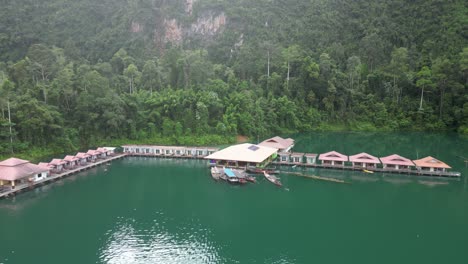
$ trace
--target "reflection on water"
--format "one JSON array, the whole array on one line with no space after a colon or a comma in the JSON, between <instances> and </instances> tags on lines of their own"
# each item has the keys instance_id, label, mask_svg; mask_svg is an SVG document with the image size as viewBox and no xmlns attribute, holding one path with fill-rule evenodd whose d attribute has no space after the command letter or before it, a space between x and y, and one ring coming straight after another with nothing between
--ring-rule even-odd
<instances>
[{"instance_id":1,"label":"reflection on water","mask_svg":"<svg viewBox=\"0 0 468 264\"><path fill-rule=\"evenodd\" d=\"M180 226L176 232L171 233L164 229L165 224L169 219L164 219L163 215L159 213L159 219L154 221L154 223L139 223L135 219L123 218L119 219L114 228L108 231L106 236L109 236L103 247L99 252L101 261L105 263L222 263L219 259L218 249L213 245L209 238L210 231L203 228L194 221Z\"/></svg>"}]
</instances>

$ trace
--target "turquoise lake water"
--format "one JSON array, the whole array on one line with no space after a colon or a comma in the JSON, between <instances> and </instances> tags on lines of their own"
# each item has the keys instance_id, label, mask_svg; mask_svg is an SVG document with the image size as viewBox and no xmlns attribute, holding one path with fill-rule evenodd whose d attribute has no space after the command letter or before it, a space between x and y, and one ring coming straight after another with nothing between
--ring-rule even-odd
<instances>
[{"instance_id":1,"label":"turquoise lake water","mask_svg":"<svg viewBox=\"0 0 468 264\"><path fill-rule=\"evenodd\" d=\"M350 184L342 184L313 180L284 173L279 175L284 185L280 189L259 176L257 183L244 186L235 186L211 180L206 161L130 157L115 161L110 166L101 166L8 199L0 200L0 263L366 263L468 263L468 171L461 157L468 157L468 139L455 134L403 133L311 133L291 135L296 141L295 151L320 153L334 149L350 156L363 151L379 157L395 153L413 159L431 155L449 164L464 175L459 179L437 179L425 177L317 169L282 168L286 171L342 179Z\"/></svg>"}]
</instances>

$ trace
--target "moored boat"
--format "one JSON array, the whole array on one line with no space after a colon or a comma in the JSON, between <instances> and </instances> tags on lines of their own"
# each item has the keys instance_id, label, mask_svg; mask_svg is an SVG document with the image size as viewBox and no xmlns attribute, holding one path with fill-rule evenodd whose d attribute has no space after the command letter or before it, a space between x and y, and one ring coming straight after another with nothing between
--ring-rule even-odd
<instances>
[{"instance_id":1,"label":"moored boat","mask_svg":"<svg viewBox=\"0 0 468 264\"><path fill-rule=\"evenodd\" d=\"M246 176L245 179L250 182L255 183L256 183L256 178L252 176Z\"/></svg>"},{"instance_id":2,"label":"moored boat","mask_svg":"<svg viewBox=\"0 0 468 264\"><path fill-rule=\"evenodd\" d=\"M221 172L217 167L212 167L211 170L211 175L213 179L218 180L220 179L222 173Z\"/></svg>"},{"instance_id":3,"label":"moored boat","mask_svg":"<svg viewBox=\"0 0 468 264\"><path fill-rule=\"evenodd\" d=\"M375 172L365 169L363 169L363 172L372 174L373 173Z\"/></svg>"},{"instance_id":4,"label":"moored boat","mask_svg":"<svg viewBox=\"0 0 468 264\"><path fill-rule=\"evenodd\" d=\"M271 175L264 171L263 173L265 177L268 180L272 183L278 186L282 186L282 184L277 177Z\"/></svg>"},{"instance_id":5,"label":"moored boat","mask_svg":"<svg viewBox=\"0 0 468 264\"><path fill-rule=\"evenodd\" d=\"M233 170L228 168L224 168L223 170L228 182L232 184L244 184L248 182L245 179L241 178L238 177Z\"/></svg>"}]
</instances>

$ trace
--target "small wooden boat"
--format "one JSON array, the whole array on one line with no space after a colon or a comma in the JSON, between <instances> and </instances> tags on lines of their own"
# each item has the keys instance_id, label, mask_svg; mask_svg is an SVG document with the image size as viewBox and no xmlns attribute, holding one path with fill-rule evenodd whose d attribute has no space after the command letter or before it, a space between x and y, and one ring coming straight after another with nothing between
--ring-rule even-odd
<instances>
[{"instance_id":1,"label":"small wooden boat","mask_svg":"<svg viewBox=\"0 0 468 264\"><path fill-rule=\"evenodd\" d=\"M250 182L255 183L256 183L256 178L252 176L246 176L245 179Z\"/></svg>"},{"instance_id":2,"label":"small wooden boat","mask_svg":"<svg viewBox=\"0 0 468 264\"><path fill-rule=\"evenodd\" d=\"M365 169L363 169L363 172L372 174L373 173L375 172Z\"/></svg>"},{"instance_id":3,"label":"small wooden boat","mask_svg":"<svg viewBox=\"0 0 468 264\"><path fill-rule=\"evenodd\" d=\"M218 180L221 178L221 173L222 175L221 171L219 171L217 167L212 167L211 170L211 175L213 179Z\"/></svg>"},{"instance_id":4,"label":"small wooden boat","mask_svg":"<svg viewBox=\"0 0 468 264\"><path fill-rule=\"evenodd\" d=\"M277 177L271 175L264 171L263 173L265 177L268 180L272 183L278 186L282 186L282 184Z\"/></svg>"}]
</instances>

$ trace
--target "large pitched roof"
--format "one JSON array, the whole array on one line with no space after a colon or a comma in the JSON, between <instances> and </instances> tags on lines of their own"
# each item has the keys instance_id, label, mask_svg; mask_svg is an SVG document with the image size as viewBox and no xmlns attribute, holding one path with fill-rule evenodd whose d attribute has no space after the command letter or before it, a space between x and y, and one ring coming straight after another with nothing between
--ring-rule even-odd
<instances>
[{"instance_id":1,"label":"large pitched roof","mask_svg":"<svg viewBox=\"0 0 468 264\"><path fill-rule=\"evenodd\" d=\"M383 164L387 164L405 166L414 166L414 163L410 160L399 155L395 154L384 157L381 157L380 159L382 163Z\"/></svg>"},{"instance_id":2,"label":"large pitched roof","mask_svg":"<svg viewBox=\"0 0 468 264\"><path fill-rule=\"evenodd\" d=\"M32 164L28 161L15 158L11 158L4 161L0 162L0 180L6 180L11 181L16 180L34 175L40 173L48 171L48 169L42 167L34 164Z\"/></svg>"},{"instance_id":3,"label":"large pitched roof","mask_svg":"<svg viewBox=\"0 0 468 264\"><path fill-rule=\"evenodd\" d=\"M258 144L258 145L263 146L280 149L286 149L294 145L294 140L290 138L284 139L278 136L275 136L275 137L265 140Z\"/></svg>"},{"instance_id":4,"label":"large pitched roof","mask_svg":"<svg viewBox=\"0 0 468 264\"><path fill-rule=\"evenodd\" d=\"M360 153L355 155L349 156L349 161L354 162L372 163L376 164L380 163L379 159L376 157L371 155L364 152Z\"/></svg>"},{"instance_id":5,"label":"large pitched roof","mask_svg":"<svg viewBox=\"0 0 468 264\"><path fill-rule=\"evenodd\" d=\"M413 160L414 164L418 167L424 167L443 168L451 168L450 166L445 163L430 156L417 160Z\"/></svg>"},{"instance_id":6,"label":"large pitched roof","mask_svg":"<svg viewBox=\"0 0 468 264\"><path fill-rule=\"evenodd\" d=\"M326 153L320 154L319 159L320 160L338 161L348 161L348 156L342 154L335 151L331 151Z\"/></svg>"},{"instance_id":7,"label":"large pitched roof","mask_svg":"<svg viewBox=\"0 0 468 264\"><path fill-rule=\"evenodd\" d=\"M273 154L277 152L277 149L269 147L256 145L248 143L244 143L242 144L234 145L218 151L204 158L206 159L235 161L250 162L259 163L265 160Z\"/></svg>"}]
</instances>

